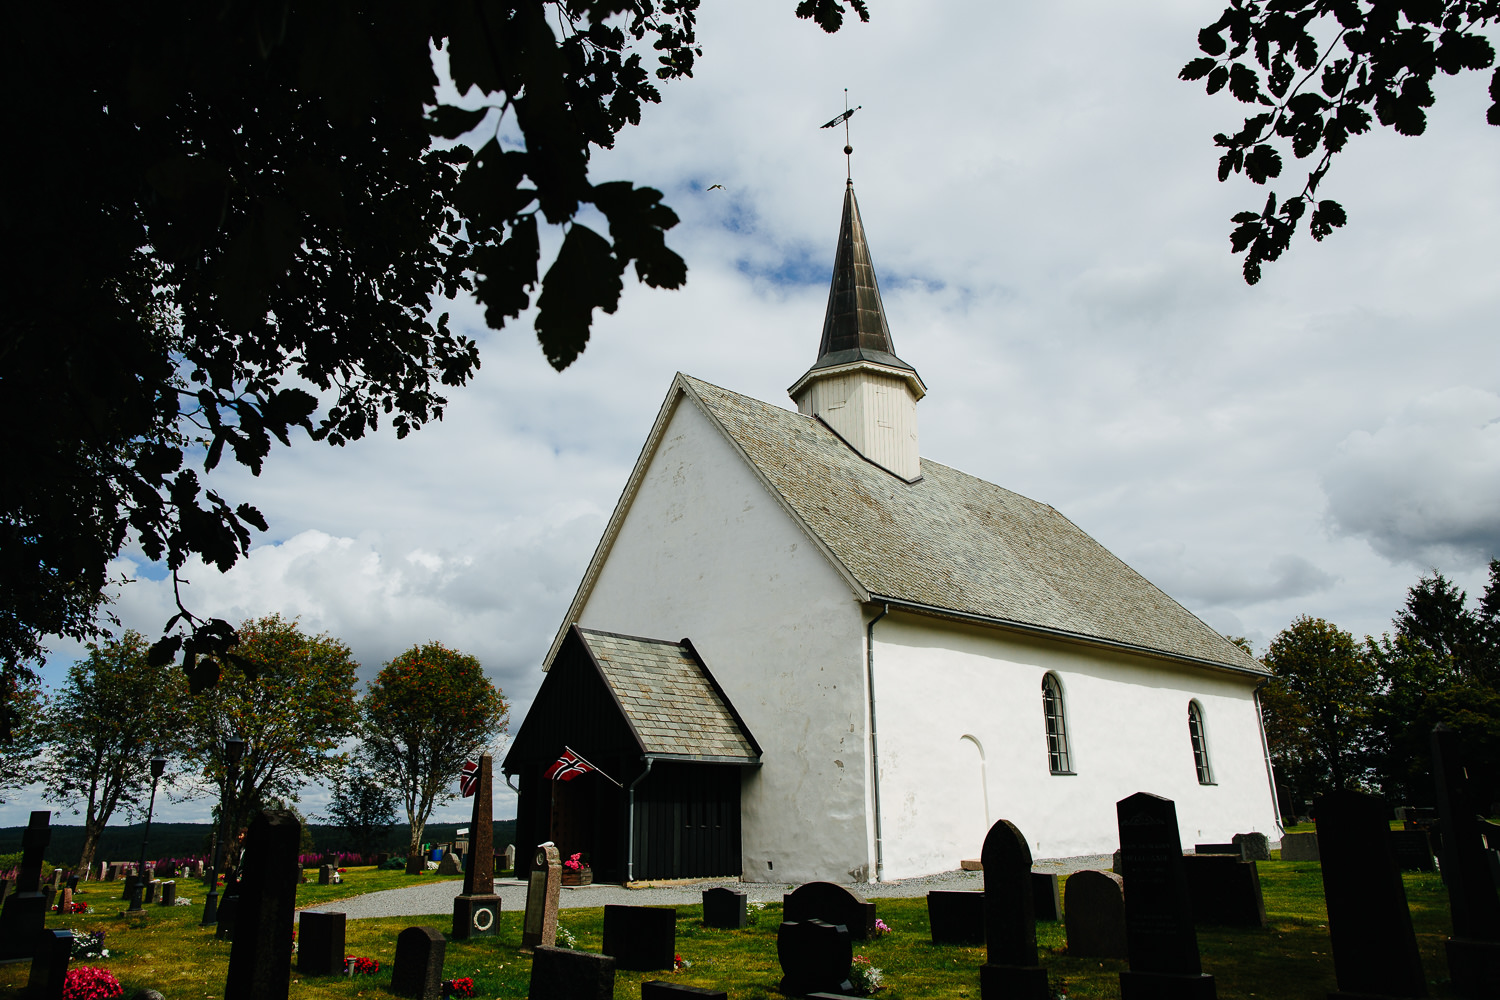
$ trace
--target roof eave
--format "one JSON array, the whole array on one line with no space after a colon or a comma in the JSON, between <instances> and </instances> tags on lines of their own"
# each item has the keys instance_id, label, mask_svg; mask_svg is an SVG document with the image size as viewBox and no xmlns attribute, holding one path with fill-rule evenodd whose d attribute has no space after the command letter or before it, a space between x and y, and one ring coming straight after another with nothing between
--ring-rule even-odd
<instances>
[{"instance_id":1,"label":"roof eave","mask_svg":"<svg viewBox=\"0 0 1500 1000\"><path fill-rule=\"evenodd\" d=\"M851 363L825 367L812 367L797 380L786 392L794 398L806 386L819 379L860 370L866 370L903 379L912 390L916 400L920 401L927 394L927 387L917 372L911 368L902 369L862 359Z\"/></svg>"}]
</instances>

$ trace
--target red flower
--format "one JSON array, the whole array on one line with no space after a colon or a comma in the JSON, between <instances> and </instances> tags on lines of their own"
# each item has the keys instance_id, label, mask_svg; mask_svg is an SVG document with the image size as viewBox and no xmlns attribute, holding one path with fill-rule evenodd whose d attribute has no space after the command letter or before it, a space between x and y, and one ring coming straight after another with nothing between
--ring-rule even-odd
<instances>
[{"instance_id":1,"label":"red flower","mask_svg":"<svg viewBox=\"0 0 1500 1000\"><path fill-rule=\"evenodd\" d=\"M458 997L471 998L475 996L475 990L472 978L467 977L452 979L450 986L453 995Z\"/></svg>"},{"instance_id":2,"label":"red flower","mask_svg":"<svg viewBox=\"0 0 1500 1000\"><path fill-rule=\"evenodd\" d=\"M112 973L102 968L83 966L69 971L64 979L63 992L64 1000L110 1000L123 994L123 989L119 981Z\"/></svg>"}]
</instances>

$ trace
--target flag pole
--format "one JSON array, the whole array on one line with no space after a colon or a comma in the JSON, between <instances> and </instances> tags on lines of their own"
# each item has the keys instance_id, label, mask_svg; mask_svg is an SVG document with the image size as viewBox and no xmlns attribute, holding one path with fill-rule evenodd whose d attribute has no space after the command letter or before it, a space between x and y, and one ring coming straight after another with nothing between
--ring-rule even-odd
<instances>
[{"instance_id":1,"label":"flag pole","mask_svg":"<svg viewBox=\"0 0 1500 1000\"><path fill-rule=\"evenodd\" d=\"M596 772L606 779L610 781L620 788L624 788L623 784L610 776L569 746L565 745L565 750L572 753L581 761L586 764Z\"/></svg>"}]
</instances>

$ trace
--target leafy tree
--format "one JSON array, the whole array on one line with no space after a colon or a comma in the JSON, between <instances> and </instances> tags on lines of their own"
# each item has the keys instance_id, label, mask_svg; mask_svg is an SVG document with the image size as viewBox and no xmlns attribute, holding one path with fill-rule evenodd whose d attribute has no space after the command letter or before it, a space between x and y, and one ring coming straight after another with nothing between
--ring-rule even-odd
<instances>
[{"instance_id":1,"label":"leafy tree","mask_svg":"<svg viewBox=\"0 0 1500 1000\"><path fill-rule=\"evenodd\" d=\"M1476 768L1471 776L1488 783L1482 791L1493 799L1500 796L1500 705L1500 632L1493 609L1500 601L1500 560L1491 560L1488 586L1477 607L1470 607L1465 593L1439 573L1425 576L1409 589L1406 601L1393 620L1393 633L1367 642L1369 655L1378 667L1382 684L1374 715L1377 779L1388 799L1429 804L1434 795L1430 771L1430 732L1440 721L1457 729Z\"/></svg>"},{"instance_id":2,"label":"leafy tree","mask_svg":"<svg viewBox=\"0 0 1500 1000\"><path fill-rule=\"evenodd\" d=\"M338 828L348 849L361 854L372 853L385 837L396 818L394 797L390 790L382 786L367 768L356 762L343 769L333 780L332 793L325 821Z\"/></svg>"},{"instance_id":3,"label":"leafy tree","mask_svg":"<svg viewBox=\"0 0 1500 1000\"><path fill-rule=\"evenodd\" d=\"M32 153L4 158L7 209L0 217L4 245L26 248L0 275L9 305L0 324L0 460L13 474L0 479L0 664L39 658L43 635L96 636L108 562L132 536L151 560L164 560L174 582L190 555L225 571L249 550L251 529L267 530L261 512L207 489L189 459L212 471L226 454L258 475L275 440L288 445L295 431L340 446L389 421L400 437L442 416L447 388L464 385L480 363L475 342L452 331L436 300L474 293L496 330L536 305L535 332L550 363L562 370L585 348L595 310L615 311L628 267L650 287L679 288L687 268L663 237L678 219L656 190L626 181L593 184L588 158L662 97L657 84L692 74L698 0L377 0L361 4L267 3L218 5L166 0L101 6L82 19L62 4L8 4L0 20L6 37L47 42L17 46L4 66L10 138ZM181 655L195 691L210 683L235 638L230 623L192 616L180 598L155 657ZM833 32L843 23L844 0L800 0L796 13ZM432 50L443 50L452 79L472 109L441 104ZM542 224L563 230L557 255L542 271ZM607 235L577 221L588 205L608 223ZM848 0L863 20L865 0Z\"/></svg>"},{"instance_id":4,"label":"leafy tree","mask_svg":"<svg viewBox=\"0 0 1500 1000\"><path fill-rule=\"evenodd\" d=\"M1378 679L1374 663L1357 646L1351 634L1322 619L1302 615L1272 640L1264 660L1274 676L1262 694L1263 715L1275 769L1304 795L1360 786L1365 776L1371 713Z\"/></svg>"},{"instance_id":5,"label":"leafy tree","mask_svg":"<svg viewBox=\"0 0 1500 1000\"><path fill-rule=\"evenodd\" d=\"M386 664L372 684L364 701L364 751L379 774L402 796L410 825L409 855L420 849L424 827L435 806L453 798L461 766L507 729L509 707L500 690L488 681L477 659L434 642L411 648Z\"/></svg>"},{"instance_id":6,"label":"leafy tree","mask_svg":"<svg viewBox=\"0 0 1500 1000\"><path fill-rule=\"evenodd\" d=\"M244 827L253 811L294 804L303 781L332 774L344 762L338 747L357 728L356 663L347 644L328 635L307 636L295 622L273 615L240 624L237 658L206 662L222 672L215 685L193 698L192 719L195 755L204 782L226 806L232 837ZM233 787L224 744L232 738L246 742Z\"/></svg>"},{"instance_id":7,"label":"leafy tree","mask_svg":"<svg viewBox=\"0 0 1500 1000\"><path fill-rule=\"evenodd\" d=\"M7 789L24 787L37 778L38 756L44 744L42 717L47 707L47 701L40 688L33 682L10 673L0 673L0 706L9 730L8 739L0 739L0 803L4 802L3 792Z\"/></svg>"},{"instance_id":8,"label":"leafy tree","mask_svg":"<svg viewBox=\"0 0 1500 1000\"><path fill-rule=\"evenodd\" d=\"M169 665L152 665L147 658L148 642L139 632L125 631L119 638L89 646L88 658L74 663L50 713L51 747L40 766L48 797L83 811L84 837L78 863L80 869L92 865L102 832L118 809L143 816L151 785L150 762L153 757L166 757L170 764L179 763L188 747L186 682L179 671ZM175 768L164 777L170 786Z\"/></svg>"},{"instance_id":9,"label":"leafy tree","mask_svg":"<svg viewBox=\"0 0 1500 1000\"><path fill-rule=\"evenodd\" d=\"M1302 191L1280 200L1270 191L1263 208L1234 215L1231 251L1244 254L1243 279L1253 286L1261 277L1263 262L1278 260L1306 215L1308 231L1319 241L1346 223L1347 213L1337 201L1317 196L1334 156L1345 149L1351 137L1369 132L1373 120L1405 136L1420 136L1426 129L1426 109L1436 103L1431 84L1438 70L1449 75L1488 68L1495 62L1494 48L1483 32L1500 22L1500 0L1231 0L1218 19L1198 33L1199 48L1207 54L1189 61L1179 74L1183 80L1205 80L1209 95L1226 89L1240 102L1257 106L1236 134L1217 133L1214 143L1224 151L1217 168L1220 181L1240 172L1260 186L1282 174L1284 149L1299 159L1314 158ZM1490 77L1487 123L1500 126L1500 71Z\"/></svg>"}]
</instances>

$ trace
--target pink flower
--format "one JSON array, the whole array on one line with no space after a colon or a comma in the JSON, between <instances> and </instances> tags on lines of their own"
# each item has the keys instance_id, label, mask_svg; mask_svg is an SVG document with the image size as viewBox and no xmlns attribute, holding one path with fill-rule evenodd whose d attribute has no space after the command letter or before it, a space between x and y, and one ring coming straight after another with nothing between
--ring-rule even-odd
<instances>
[{"instance_id":1,"label":"pink flower","mask_svg":"<svg viewBox=\"0 0 1500 1000\"><path fill-rule=\"evenodd\" d=\"M84 966L69 970L64 981L63 992L64 1000L110 1000L123 994L123 989L118 979L106 969Z\"/></svg>"}]
</instances>

